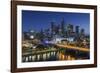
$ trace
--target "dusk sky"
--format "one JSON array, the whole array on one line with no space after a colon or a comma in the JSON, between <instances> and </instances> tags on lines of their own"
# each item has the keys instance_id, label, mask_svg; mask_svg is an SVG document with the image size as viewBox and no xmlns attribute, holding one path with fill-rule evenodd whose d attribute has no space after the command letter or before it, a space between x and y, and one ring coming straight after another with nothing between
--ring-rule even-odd
<instances>
[{"instance_id":1,"label":"dusk sky","mask_svg":"<svg viewBox=\"0 0 100 73\"><path fill-rule=\"evenodd\" d=\"M33 29L35 31L40 31L41 29L45 29L50 28L50 25L52 24L50 24L52 21L55 22L56 25L61 24L62 19L64 19L65 23L65 25L70 24L74 25L74 29L76 25L77 27L77 25L81 27L79 28L84 28L85 29L85 33L88 34L90 33L90 27L89 29L90 25L90 17L89 13L78 13L64 12L52 12L48 11L50 12L46 11L36 11L22 10L22 29L23 33L25 31L30 31L28 30Z\"/></svg>"}]
</instances>

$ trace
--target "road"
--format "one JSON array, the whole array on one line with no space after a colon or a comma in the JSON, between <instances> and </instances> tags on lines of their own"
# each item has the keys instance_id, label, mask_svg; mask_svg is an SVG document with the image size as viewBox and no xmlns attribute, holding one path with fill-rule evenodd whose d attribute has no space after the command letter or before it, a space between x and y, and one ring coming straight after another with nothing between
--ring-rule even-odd
<instances>
[{"instance_id":1,"label":"road","mask_svg":"<svg viewBox=\"0 0 100 73\"><path fill-rule=\"evenodd\" d=\"M89 48L84 48L75 46L67 45L57 44L55 45L61 48L70 49L77 50L85 52L89 52L90 51Z\"/></svg>"}]
</instances>

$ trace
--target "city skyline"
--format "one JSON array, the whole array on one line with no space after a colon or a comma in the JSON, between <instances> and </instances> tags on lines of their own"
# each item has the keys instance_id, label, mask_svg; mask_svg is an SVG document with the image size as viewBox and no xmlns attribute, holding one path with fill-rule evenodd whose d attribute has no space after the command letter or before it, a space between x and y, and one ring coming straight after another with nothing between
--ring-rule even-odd
<instances>
[{"instance_id":1,"label":"city skyline","mask_svg":"<svg viewBox=\"0 0 100 73\"><path fill-rule=\"evenodd\" d=\"M67 60L71 60L86 59L90 59L89 48L90 50L90 45L89 22L89 16L91 16L87 13L71 13L65 12L67 13L61 12L56 12L38 11L22 11L22 34L23 32L22 39L22 62L33 62L50 61ZM27 60L27 55L30 56ZM25 55L26 53L26 57Z\"/></svg>"},{"instance_id":2,"label":"city skyline","mask_svg":"<svg viewBox=\"0 0 100 73\"><path fill-rule=\"evenodd\" d=\"M51 26L51 22L54 22L56 26L57 25L60 25L63 19L64 19L64 21L65 25L72 24L74 27L75 30L75 26L80 26L80 29L83 29L81 28L85 29L85 33L88 34L90 34L89 23L90 25L90 17L89 13L78 13L64 12L55 12L41 11L35 11L23 10L22 13L22 27L23 25L22 30L24 32L30 31L28 30L32 29L38 32L42 30L40 29L49 29Z\"/></svg>"}]
</instances>

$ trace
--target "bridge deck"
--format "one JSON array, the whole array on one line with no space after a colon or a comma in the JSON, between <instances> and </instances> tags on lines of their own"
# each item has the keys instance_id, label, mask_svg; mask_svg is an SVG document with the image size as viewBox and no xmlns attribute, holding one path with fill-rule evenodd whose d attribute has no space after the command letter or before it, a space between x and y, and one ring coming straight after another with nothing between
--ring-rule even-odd
<instances>
[{"instance_id":1,"label":"bridge deck","mask_svg":"<svg viewBox=\"0 0 100 73\"><path fill-rule=\"evenodd\" d=\"M71 49L76 50L77 50L85 52L89 52L90 51L89 48L84 48L75 46L67 45L57 44L55 45L61 48Z\"/></svg>"},{"instance_id":2,"label":"bridge deck","mask_svg":"<svg viewBox=\"0 0 100 73\"><path fill-rule=\"evenodd\" d=\"M59 51L56 49L47 49L47 50L35 51L31 51L31 54L30 52L26 52L22 53L23 56L32 54L32 55L36 54L40 54L50 52Z\"/></svg>"}]
</instances>

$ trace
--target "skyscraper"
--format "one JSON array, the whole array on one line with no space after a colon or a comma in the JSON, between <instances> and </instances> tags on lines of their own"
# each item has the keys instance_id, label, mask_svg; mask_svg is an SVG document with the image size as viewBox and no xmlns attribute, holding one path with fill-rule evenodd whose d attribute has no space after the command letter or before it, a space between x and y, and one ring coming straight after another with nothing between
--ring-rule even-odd
<instances>
[{"instance_id":1,"label":"skyscraper","mask_svg":"<svg viewBox=\"0 0 100 73\"><path fill-rule=\"evenodd\" d=\"M64 36L65 32L64 26L65 28L65 24L64 17L61 22L61 28L62 36Z\"/></svg>"},{"instance_id":2,"label":"skyscraper","mask_svg":"<svg viewBox=\"0 0 100 73\"><path fill-rule=\"evenodd\" d=\"M54 32L54 22L51 22L51 38L53 36Z\"/></svg>"},{"instance_id":3,"label":"skyscraper","mask_svg":"<svg viewBox=\"0 0 100 73\"><path fill-rule=\"evenodd\" d=\"M73 32L73 25L72 24L68 24L67 29L67 35L70 36L71 36L71 35Z\"/></svg>"},{"instance_id":4,"label":"skyscraper","mask_svg":"<svg viewBox=\"0 0 100 73\"><path fill-rule=\"evenodd\" d=\"M80 32L81 35L84 35L85 34L85 30L82 28Z\"/></svg>"},{"instance_id":5,"label":"skyscraper","mask_svg":"<svg viewBox=\"0 0 100 73\"><path fill-rule=\"evenodd\" d=\"M85 35L85 30L82 28L80 31L80 38L83 39L84 39Z\"/></svg>"},{"instance_id":6,"label":"skyscraper","mask_svg":"<svg viewBox=\"0 0 100 73\"><path fill-rule=\"evenodd\" d=\"M77 26L75 27L76 35L79 35L79 26Z\"/></svg>"}]
</instances>

